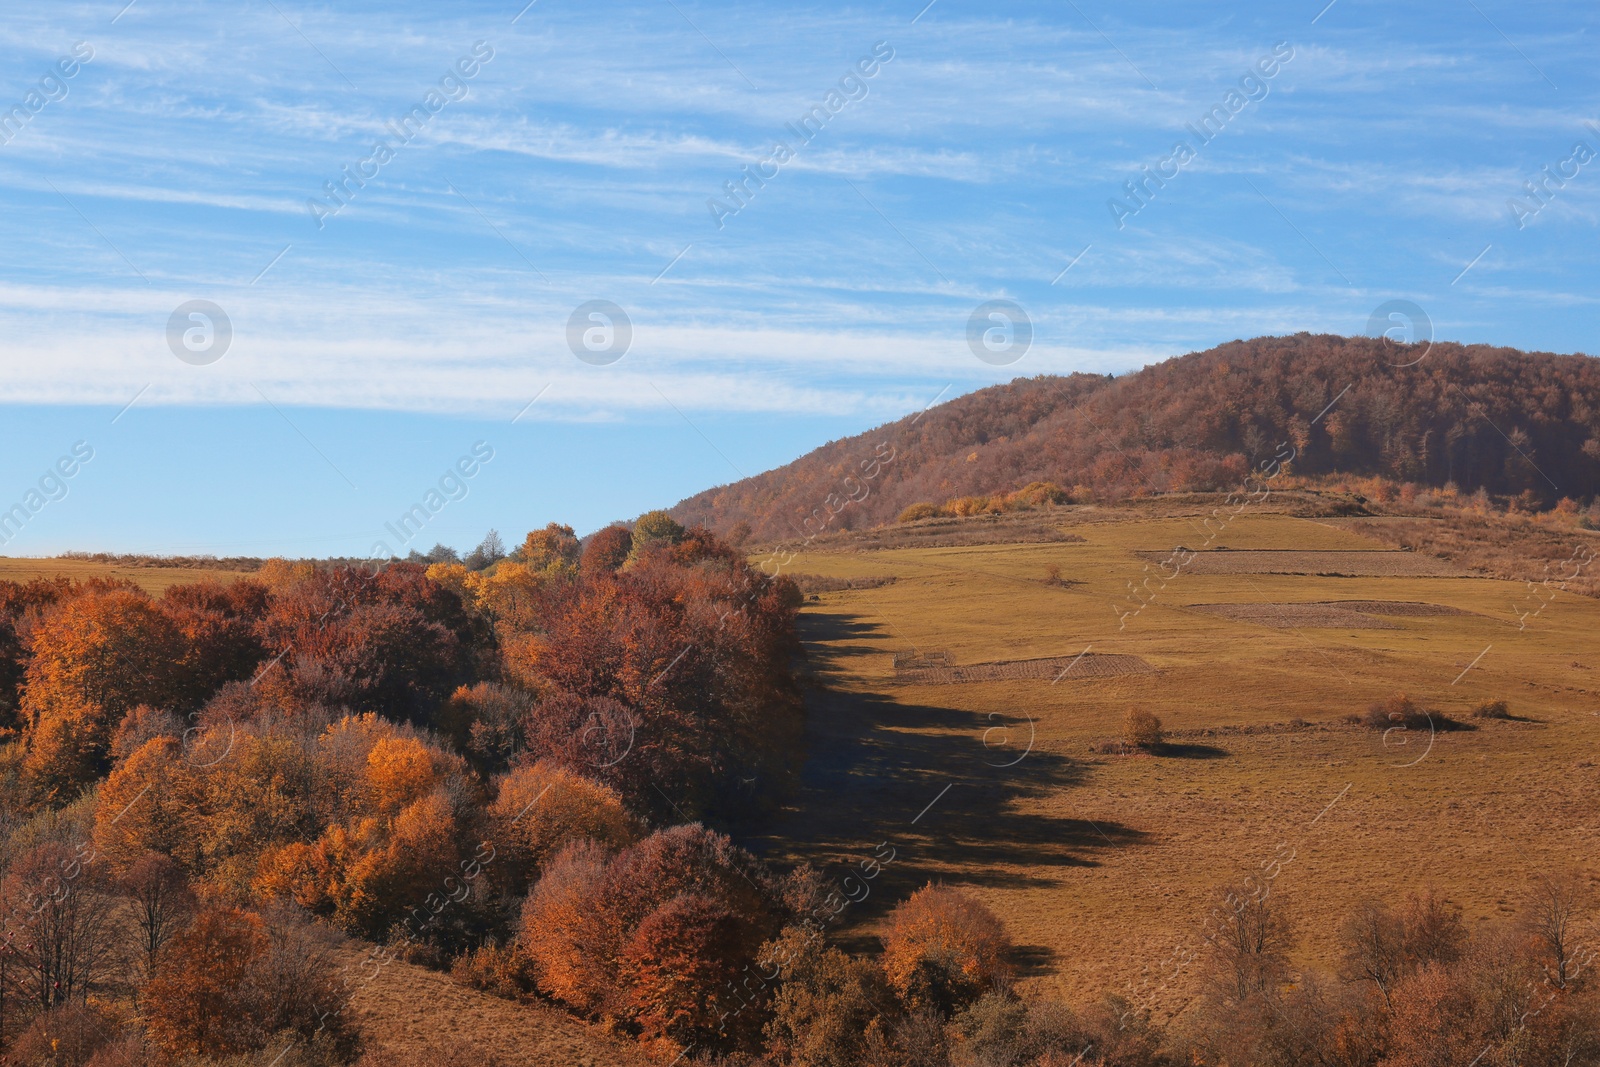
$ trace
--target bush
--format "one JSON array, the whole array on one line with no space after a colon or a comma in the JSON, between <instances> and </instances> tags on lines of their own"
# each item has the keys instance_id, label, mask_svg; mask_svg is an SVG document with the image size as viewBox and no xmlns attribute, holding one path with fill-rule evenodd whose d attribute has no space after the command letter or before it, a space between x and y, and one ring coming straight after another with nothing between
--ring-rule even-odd
<instances>
[{"instance_id":1,"label":"bush","mask_svg":"<svg viewBox=\"0 0 1600 1067\"><path fill-rule=\"evenodd\" d=\"M930 503L921 502L910 505L897 516L896 523L909 523L934 517L939 514L939 509Z\"/></svg>"},{"instance_id":2,"label":"bush","mask_svg":"<svg viewBox=\"0 0 1600 1067\"><path fill-rule=\"evenodd\" d=\"M232 908L212 907L205 910L162 952L158 974L143 990L142 1005L151 1042L170 1055L230 1055L263 1049L289 1030L304 1040L331 1042L345 1056L354 1052L357 1039L344 1014L350 990L336 980L337 970L312 929L286 912L272 912L266 917Z\"/></svg>"},{"instance_id":3,"label":"bush","mask_svg":"<svg viewBox=\"0 0 1600 1067\"><path fill-rule=\"evenodd\" d=\"M891 986L911 1010L932 1009L945 1016L973 1001L995 982L1009 977L1011 944L1000 921L981 903L961 891L931 882L894 909L889 918L883 941L882 967Z\"/></svg>"},{"instance_id":4,"label":"bush","mask_svg":"<svg viewBox=\"0 0 1600 1067\"><path fill-rule=\"evenodd\" d=\"M1405 693L1396 693L1382 702L1371 705L1362 720L1368 727L1384 729L1400 726L1410 729L1426 729L1442 720L1443 716L1432 716Z\"/></svg>"},{"instance_id":5,"label":"bush","mask_svg":"<svg viewBox=\"0 0 1600 1067\"><path fill-rule=\"evenodd\" d=\"M1496 719L1505 720L1511 717L1507 701L1502 699L1482 702L1473 711L1473 717L1483 719Z\"/></svg>"},{"instance_id":6,"label":"bush","mask_svg":"<svg viewBox=\"0 0 1600 1067\"><path fill-rule=\"evenodd\" d=\"M101 1048L115 1037L116 1023L95 1007L79 1002L68 1002L35 1017L12 1045L8 1061L35 1067L85 1067Z\"/></svg>"},{"instance_id":7,"label":"bush","mask_svg":"<svg viewBox=\"0 0 1600 1067\"><path fill-rule=\"evenodd\" d=\"M747 920L722 901L694 893L682 893L650 913L638 926L623 950L618 973L630 1013L639 1027L642 1038L664 1050L669 1042L674 1050L727 1047L731 1039L748 1046L761 1028L759 1011L742 1011L746 997L736 980L752 959Z\"/></svg>"},{"instance_id":8,"label":"bush","mask_svg":"<svg viewBox=\"0 0 1600 1067\"><path fill-rule=\"evenodd\" d=\"M894 1005L881 969L874 961L853 958L836 948L827 947L819 929L792 925L761 949L762 974L777 970L780 982L772 1000L772 1016L765 1029L768 1053L791 1067L827 1067L864 1062L867 1034L879 1018L889 1013Z\"/></svg>"},{"instance_id":9,"label":"bush","mask_svg":"<svg viewBox=\"0 0 1600 1067\"><path fill-rule=\"evenodd\" d=\"M1127 745L1148 750L1158 748L1164 741L1162 721L1152 713L1138 708L1129 708L1124 715L1123 724L1123 739Z\"/></svg>"},{"instance_id":10,"label":"bush","mask_svg":"<svg viewBox=\"0 0 1600 1067\"><path fill-rule=\"evenodd\" d=\"M462 954L456 958L450 969L451 977L459 983L499 997L515 1000L534 987L528 958L513 947L489 944Z\"/></svg>"},{"instance_id":11,"label":"bush","mask_svg":"<svg viewBox=\"0 0 1600 1067\"><path fill-rule=\"evenodd\" d=\"M523 909L522 940L541 990L586 1012L606 1012L660 1040L681 1045L692 1042L712 1051L731 1051L753 1039L762 1022L760 1009L743 1012L736 1026L721 1027L718 1009L732 1010L730 979L755 962L761 945L779 931L788 911L777 883L756 859L723 836L691 823L655 833L610 858L593 842L571 843L551 860Z\"/></svg>"}]
</instances>

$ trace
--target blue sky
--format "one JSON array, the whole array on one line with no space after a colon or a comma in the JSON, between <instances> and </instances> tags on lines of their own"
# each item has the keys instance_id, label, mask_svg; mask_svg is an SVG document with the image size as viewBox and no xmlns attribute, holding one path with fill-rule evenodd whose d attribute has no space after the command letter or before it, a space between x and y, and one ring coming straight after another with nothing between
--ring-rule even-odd
<instances>
[{"instance_id":1,"label":"blue sky","mask_svg":"<svg viewBox=\"0 0 1600 1067\"><path fill-rule=\"evenodd\" d=\"M496 454L417 539L471 546L491 524L510 537L554 519L587 529L784 462L825 441L1018 374L1124 370L1235 338L1306 330L1358 334L1385 300L1423 307L1438 338L1566 352L1594 350L1600 162L1573 158L1579 140L1600 152L1596 8L1499 0L1331 4L891 3L834 7L665 1L315 5L283 0L198 5L122 0L30 6L6 14L0 108L11 115L0 158L0 508L22 499L81 440L95 451L0 552L43 555L67 549L361 555L477 441ZM1033 333L1025 355L998 365L977 358L967 342L973 309L997 299L1023 308ZM633 335L622 358L579 360L568 343L573 310L596 299L622 307ZM203 319L168 323L191 300L221 307L232 337L215 362L180 360L172 344L215 345ZM1555 170L1536 202L1523 185Z\"/></svg>"}]
</instances>

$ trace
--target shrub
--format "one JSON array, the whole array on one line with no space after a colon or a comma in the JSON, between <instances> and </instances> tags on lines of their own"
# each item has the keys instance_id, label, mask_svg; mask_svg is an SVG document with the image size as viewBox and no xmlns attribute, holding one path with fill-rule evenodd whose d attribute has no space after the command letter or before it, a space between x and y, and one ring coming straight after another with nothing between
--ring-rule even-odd
<instances>
[{"instance_id":1,"label":"shrub","mask_svg":"<svg viewBox=\"0 0 1600 1067\"><path fill-rule=\"evenodd\" d=\"M157 977L145 986L141 1000L150 1041L168 1055L229 1055L259 1050L290 1032L302 1041L315 1040L348 1058L358 1041L345 1016L350 987L337 980L338 971L315 931L288 912L270 912L265 916L228 907L209 907L202 912L163 952Z\"/></svg>"},{"instance_id":2,"label":"shrub","mask_svg":"<svg viewBox=\"0 0 1600 1067\"><path fill-rule=\"evenodd\" d=\"M457 957L450 968L451 977L457 982L496 996L514 1000L534 988L528 958L513 947L489 944L481 946Z\"/></svg>"},{"instance_id":3,"label":"shrub","mask_svg":"<svg viewBox=\"0 0 1600 1067\"><path fill-rule=\"evenodd\" d=\"M96 1007L80 1002L68 1002L36 1016L11 1047L8 1062L40 1067L85 1067L101 1048L116 1036L116 1023Z\"/></svg>"},{"instance_id":4,"label":"shrub","mask_svg":"<svg viewBox=\"0 0 1600 1067\"><path fill-rule=\"evenodd\" d=\"M644 1040L680 1051L688 1048L723 1049L745 1045L760 1031L761 1018L758 1011L743 1011L747 995L734 981L751 960L747 920L723 901L695 893L681 893L650 913L629 937L618 965L628 1008Z\"/></svg>"},{"instance_id":5,"label":"shrub","mask_svg":"<svg viewBox=\"0 0 1600 1067\"><path fill-rule=\"evenodd\" d=\"M1507 701L1500 699L1480 703L1473 711L1473 717L1483 719L1498 719L1503 720L1511 718Z\"/></svg>"},{"instance_id":6,"label":"shrub","mask_svg":"<svg viewBox=\"0 0 1600 1067\"><path fill-rule=\"evenodd\" d=\"M827 947L819 929L792 925L761 949L762 974L778 973L779 985L772 999L771 1018L764 1029L769 1053L790 1067L827 1067L864 1062L867 1031L894 1006L881 969L874 961L855 959L836 948Z\"/></svg>"},{"instance_id":7,"label":"shrub","mask_svg":"<svg viewBox=\"0 0 1600 1067\"><path fill-rule=\"evenodd\" d=\"M939 514L939 509L931 503L920 502L910 505L897 516L896 523L909 523L934 517Z\"/></svg>"},{"instance_id":8,"label":"shrub","mask_svg":"<svg viewBox=\"0 0 1600 1067\"><path fill-rule=\"evenodd\" d=\"M939 884L929 884L898 905L889 917L883 943L882 967L891 986L912 1010L929 1008L946 1015L976 999L993 982L1010 977L1011 944L1000 921L981 903L961 891Z\"/></svg>"},{"instance_id":9,"label":"shrub","mask_svg":"<svg viewBox=\"0 0 1600 1067\"><path fill-rule=\"evenodd\" d=\"M197 1053L211 1055L237 1053L264 1046L267 1035L254 1015L248 983L254 964L267 952L267 940L259 917L235 909L211 908L199 914L191 927L165 952L160 973L144 988L143 1001L149 1033L155 1044L171 1054Z\"/></svg>"},{"instance_id":10,"label":"shrub","mask_svg":"<svg viewBox=\"0 0 1600 1067\"><path fill-rule=\"evenodd\" d=\"M1129 708L1125 713L1123 721L1123 739L1127 745L1148 750L1158 748L1163 742L1164 736L1161 720L1152 713L1138 708Z\"/></svg>"},{"instance_id":11,"label":"shrub","mask_svg":"<svg viewBox=\"0 0 1600 1067\"><path fill-rule=\"evenodd\" d=\"M523 907L520 945L527 955L535 982L541 991L582 1011L596 1011L608 992L603 951L607 937L593 905L605 876L608 856L605 848L588 841L572 842L551 859Z\"/></svg>"},{"instance_id":12,"label":"shrub","mask_svg":"<svg viewBox=\"0 0 1600 1067\"><path fill-rule=\"evenodd\" d=\"M1405 693L1395 693L1382 702L1371 705L1362 720L1368 727L1384 729L1400 726L1410 729L1426 729L1442 720L1443 716L1432 716Z\"/></svg>"}]
</instances>

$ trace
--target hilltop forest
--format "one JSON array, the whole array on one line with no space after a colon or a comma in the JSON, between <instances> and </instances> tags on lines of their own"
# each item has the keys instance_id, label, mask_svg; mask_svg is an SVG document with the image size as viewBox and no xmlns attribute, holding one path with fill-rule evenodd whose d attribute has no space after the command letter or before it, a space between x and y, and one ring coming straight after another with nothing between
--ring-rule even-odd
<instances>
[{"instance_id":1,"label":"hilltop forest","mask_svg":"<svg viewBox=\"0 0 1600 1067\"><path fill-rule=\"evenodd\" d=\"M1233 490L1263 462L1294 451L1290 471L1303 478L1348 474L1520 500L1527 509L1552 506L1564 497L1587 504L1600 488L1600 360L1448 343L1402 347L1382 339L1300 334L1235 342L1173 359L1118 378L1097 375L1041 376L983 389L860 435L830 443L782 468L690 497L672 509L676 519L725 531L745 529L762 541L808 537L823 529L859 529L890 522L910 507L1015 492L1037 482L1060 488L1061 502L1090 503L1172 492Z\"/></svg>"}]
</instances>

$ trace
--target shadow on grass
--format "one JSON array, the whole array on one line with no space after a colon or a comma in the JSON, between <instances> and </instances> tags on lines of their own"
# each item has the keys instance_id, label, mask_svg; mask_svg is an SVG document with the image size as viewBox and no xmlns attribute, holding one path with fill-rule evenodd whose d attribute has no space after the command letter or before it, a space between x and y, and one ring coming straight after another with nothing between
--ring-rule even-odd
<instances>
[{"instance_id":1,"label":"shadow on grass","mask_svg":"<svg viewBox=\"0 0 1600 1067\"><path fill-rule=\"evenodd\" d=\"M763 833L743 843L788 862L809 861L832 886L854 875L844 889L861 898L838 917L845 929L877 917L929 881L1011 888L1056 885L1069 869L1094 867L1105 852L1143 842L1145 834L1118 823L1021 810L1028 800L1059 795L1083 781L1085 765L1039 747L1027 714L976 711L896 701L881 694L845 686L846 674L859 679L860 655L884 656L883 644L859 645L850 639L880 632L858 618L808 612L801 621L814 685L807 693L806 759L797 791ZM862 863L893 854L874 879L862 878Z\"/></svg>"},{"instance_id":2,"label":"shadow on grass","mask_svg":"<svg viewBox=\"0 0 1600 1067\"><path fill-rule=\"evenodd\" d=\"M1230 754L1226 750L1216 746L1196 743L1164 742L1152 753L1160 757L1202 760L1211 760L1225 758Z\"/></svg>"}]
</instances>

